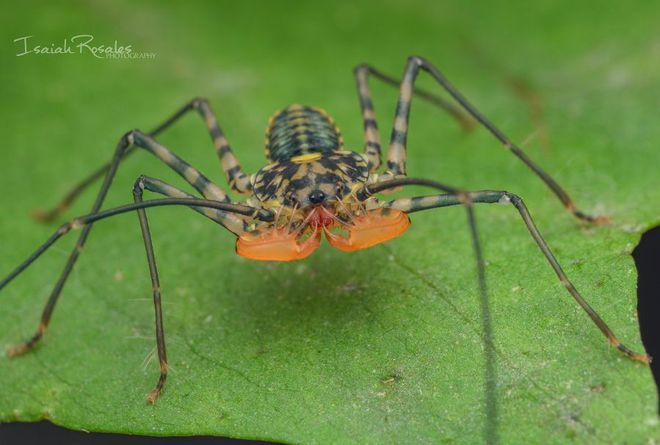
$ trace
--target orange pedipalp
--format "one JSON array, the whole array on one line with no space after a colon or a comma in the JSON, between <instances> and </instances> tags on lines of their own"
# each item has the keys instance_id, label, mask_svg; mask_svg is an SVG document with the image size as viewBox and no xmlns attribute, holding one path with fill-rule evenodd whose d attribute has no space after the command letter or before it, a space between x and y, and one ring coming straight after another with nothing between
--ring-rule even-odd
<instances>
[{"instance_id":1,"label":"orange pedipalp","mask_svg":"<svg viewBox=\"0 0 660 445\"><path fill-rule=\"evenodd\" d=\"M339 235L334 234L327 230L325 230L326 237L329 243L334 247L343 251L354 251L364 249L399 236L409 227L411 223L407 214L399 210L384 208L372 210L363 215L358 216L351 221L350 225L346 226L349 234L347 238Z\"/></svg>"},{"instance_id":2,"label":"orange pedipalp","mask_svg":"<svg viewBox=\"0 0 660 445\"><path fill-rule=\"evenodd\" d=\"M310 254L319 246L321 237L321 231L316 228L310 237L299 244L298 240L301 234L297 232L291 232L286 228L273 228L268 230L256 233L254 232L248 232L242 235L237 239L236 246L236 250L237 254L250 259L268 261L292 261L302 259L306 257Z\"/></svg>"},{"instance_id":3,"label":"orange pedipalp","mask_svg":"<svg viewBox=\"0 0 660 445\"><path fill-rule=\"evenodd\" d=\"M301 231L291 231L287 228L271 228L264 230L245 233L238 238L236 244L236 253L250 259L268 261L293 261L305 258L309 255L320 245L321 233L323 231L329 243L334 247L340 250L349 252L367 248L394 238L402 234L411 224L409 217L406 213L396 209L382 208L368 211L364 214L354 217L349 224L343 225L332 219L327 210L320 208L312 211L308 217L313 231L309 237L300 243ZM339 226L349 232L347 237L330 232L331 228Z\"/></svg>"}]
</instances>

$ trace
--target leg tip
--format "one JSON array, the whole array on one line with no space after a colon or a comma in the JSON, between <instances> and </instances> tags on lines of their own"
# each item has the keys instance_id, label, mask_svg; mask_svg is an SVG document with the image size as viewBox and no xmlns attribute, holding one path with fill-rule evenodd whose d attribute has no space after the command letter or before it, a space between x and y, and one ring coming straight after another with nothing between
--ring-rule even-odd
<instances>
[{"instance_id":1,"label":"leg tip","mask_svg":"<svg viewBox=\"0 0 660 445\"><path fill-rule=\"evenodd\" d=\"M40 209L36 209L31 212L30 216L35 220L39 222L46 223L52 221L54 218L54 213L52 212L46 212Z\"/></svg>"},{"instance_id":2,"label":"leg tip","mask_svg":"<svg viewBox=\"0 0 660 445\"><path fill-rule=\"evenodd\" d=\"M652 362L652 357L649 355L636 352L614 339L610 341L613 346L621 352L631 359L648 365Z\"/></svg>"},{"instance_id":3,"label":"leg tip","mask_svg":"<svg viewBox=\"0 0 660 445\"><path fill-rule=\"evenodd\" d=\"M7 351L7 356L11 359L15 358L22 355L26 352L27 352L29 348L26 344L21 344L14 346L10 347Z\"/></svg>"},{"instance_id":4,"label":"leg tip","mask_svg":"<svg viewBox=\"0 0 660 445\"><path fill-rule=\"evenodd\" d=\"M153 405L154 405L160 394L161 390L160 388L155 388L147 395L146 400L148 404Z\"/></svg>"},{"instance_id":5,"label":"leg tip","mask_svg":"<svg viewBox=\"0 0 660 445\"><path fill-rule=\"evenodd\" d=\"M597 225L609 225L613 222L612 221L610 217L606 215L598 215L600 216L592 217L592 222Z\"/></svg>"},{"instance_id":6,"label":"leg tip","mask_svg":"<svg viewBox=\"0 0 660 445\"><path fill-rule=\"evenodd\" d=\"M643 363L649 365L652 363L653 359L650 355L646 354L636 354L636 356L632 358L635 360Z\"/></svg>"},{"instance_id":7,"label":"leg tip","mask_svg":"<svg viewBox=\"0 0 660 445\"><path fill-rule=\"evenodd\" d=\"M601 215L595 216L589 215L579 210L572 206L568 206L568 210L577 218L582 221L593 224L598 225L610 225L612 221L610 217L606 215Z\"/></svg>"},{"instance_id":8,"label":"leg tip","mask_svg":"<svg viewBox=\"0 0 660 445\"><path fill-rule=\"evenodd\" d=\"M64 201L55 208L49 211L45 211L40 209L36 209L31 212L31 217L37 221L47 223L52 221L56 219L60 215L66 211L69 207L69 201Z\"/></svg>"},{"instance_id":9,"label":"leg tip","mask_svg":"<svg viewBox=\"0 0 660 445\"><path fill-rule=\"evenodd\" d=\"M167 364L163 359L161 362L161 373L158 381L156 385L152 391L148 394L146 398L147 402L151 405L155 404L155 403L163 389L167 375Z\"/></svg>"}]
</instances>

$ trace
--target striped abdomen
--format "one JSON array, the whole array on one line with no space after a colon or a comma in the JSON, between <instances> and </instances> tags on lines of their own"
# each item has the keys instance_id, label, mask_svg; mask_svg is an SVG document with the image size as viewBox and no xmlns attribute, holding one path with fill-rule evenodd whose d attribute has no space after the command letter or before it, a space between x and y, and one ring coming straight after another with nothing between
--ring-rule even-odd
<instances>
[{"instance_id":1,"label":"striped abdomen","mask_svg":"<svg viewBox=\"0 0 660 445\"><path fill-rule=\"evenodd\" d=\"M331 117L322 110L315 108L299 105L292 105L271 116L266 133L266 157L272 161L279 161L310 153L335 151L343 148L343 142L339 130L335 125Z\"/></svg>"}]
</instances>

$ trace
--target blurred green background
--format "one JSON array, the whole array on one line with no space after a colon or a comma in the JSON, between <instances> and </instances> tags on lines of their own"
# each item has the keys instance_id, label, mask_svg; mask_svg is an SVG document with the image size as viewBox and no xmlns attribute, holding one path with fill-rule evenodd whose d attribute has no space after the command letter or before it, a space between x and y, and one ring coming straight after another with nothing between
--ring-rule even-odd
<instances>
[{"instance_id":1,"label":"blurred green background","mask_svg":"<svg viewBox=\"0 0 660 445\"><path fill-rule=\"evenodd\" d=\"M165 325L172 371L164 393L154 408L143 401L157 378L157 362L148 359L154 347L150 284L136 217L127 215L99 224L65 290L42 346L15 362L0 355L0 421L48 419L74 429L162 435L212 434L298 443L655 443L660 439L654 390L649 370L614 352L558 283L511 207L478 207L480 234L484 245L495 340L495 394L485 394L483 338L472 253L463 210L457 208L417 215L408 234L386 245L349 255L323 247L305 262L277 265L250 262L234 256L232 236L185 209L160 209L149 212L164 292ZM253 173L263 165L263 136L268 116L291 102L321 106L334 116L349 147L361 150L362 128L351 68L363 61L399 77L408 55L419 54L436 64L464 94L561 183L587 212L610 215L615 223L607 227L579 226L542 184L482 129L467 134L447 115L422 102L414 103L409 141L409 173L472 189L507 189L522 195L553 250L578 288L628 345L641 348L635 314L635 271L629 254L643 230L660 222L660 128L657 124L660 69L660 4L649 2L500 1L172 2L24 2L3 6L0 83L3 142L0 151L0 275L10 271L58 227L38 224L27 217L32 209L52 206L78 180L111 157L117 138L131 128L150 129L194 96L207 96L244 167ZM75 239L62 241L0 295L0 346L12 345L33 332L42 305ZM192 114L159 139L223 186L223 177L202 123ZM23 48L12 40L30 35L32 45L57 45L78 34L93 34L94 44L131 45L134 52L155 54L153 58L122 60L98 59L89 54L16 56ZM133 180L142 173L179 184L181 179L142 152L121 167L105 207L130 202ZM396 89L372 82L383 140L388 138L396 97ZM95 196L87 192L67 215L86 213ZM495 401L497 415L485 413L488 396ZM420 86L438 89L422 74Z\"/></svg>"}]
</instances>

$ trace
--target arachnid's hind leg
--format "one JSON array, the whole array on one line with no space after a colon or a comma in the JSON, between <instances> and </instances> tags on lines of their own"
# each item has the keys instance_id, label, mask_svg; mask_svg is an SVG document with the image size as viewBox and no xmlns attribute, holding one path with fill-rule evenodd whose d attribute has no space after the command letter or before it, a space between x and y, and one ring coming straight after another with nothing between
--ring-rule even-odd
<instances>
[{"instance_id":1,"label":"arachnid's hind leg","mask_svg":"<svg viewBox=\"0 0 660 445\"><path fill-rule=\"evenodd\" d=\"M561 282L569 293L588 315L606 337L610 344L629 357L640 362L648 363L651 359L645 354L637 353L621 343L614 333L605 322L580 294L568 278L538 230L525 205L520 197L511 193L502 191L478 191L476 192L466 192L398 199L389 202L386 206L410 213L434 208L471 203L508 203L513 205L518 211L532 237ZM443 190L445 187L439 186L433 181L408 178L402 178L397 180L391 180L392 187L399 187L403 185L423 185Z\"/></svg>"},{"instance_id":2,"label":"arachnid's hind leg","mask_svg":"<svg viewBox=\"0 0 660 445\"><path fill-rule=\"evenodd\" d=\"M360 64L354 69L357 85L358 93L364 126L365 143L364 152L367 158L370 172L375 172L379 169L381 162L381 146L376 117L373 105L371 93L369 89L368 78L371 75L387 84L399 87L399 81L381 72L368 64ZM458 108L440 97L421 89L414 88L414 94L422 99L427 101L448 112L460 122L463 127L467 130L471 129L474 122Z\"/></svg>"},{"instance_id":3,"label":"arachnid's hind leg","mask_svg":"<svg viewBox=\"0 0 660 445\"><path fill-rule=\"evenodd\" d=\"M229 199L225 193L198 171L152 138L138 131L134 130L124 135L117 144L111 165L91 212L93 214L99 212L112 182L124 152L133 144L150 152L173 169L205 197L212 200L228 203ZM36 332L31 338L22 344L12 349L13 355L25 352L33 347L42 337L49 323L53 311L60 294L84 246L93 224L88 224L84 228L66 264L64 269L51 293L42 313L41 319ZM247 226L243 219L231 213L224 213L221 218L220 223L229 230L238 235L244 232Z\"/></svg>"},{"instance_id":4,"label":"arachnid's hind leg","mask_svg":"<svg viewBox=\"0 0 660 445\"><path fill-rule=\"evenodd\" d=\"M460 106L494 135L506 149L510 151L534 172L551 190L571 213L578 219L595 223L606 223L610 220L606 217L600 216L596 217L586 214L577 208L570 197L555 180L535 163L500 130L476 109L444 76L437 68L423 58L414 56L408 59L401 83L395 118L388 151L387 173L382 176L383 181L393 177L406 174L406 146L410 108L415 82L420 69L428 73L458 102Z\"/></svg>"},{"instance_id":5,"label":"arachnid's hind leg","mask_svg":"<svg viewBox=\"0 0 660 445\"><path fill-rule=\"evenodd\" d=\"M190 111L196 110L203 120L210 135L223 170L232 189L240 193L251 193L251 185L249 177L242 169L218 123L217 119L208 101L203 98L195 98L178 110L170 117L146 135L154 138L170 127ZM110 170L111 166L110 161L96 170L73 187L55 207L48 211L35 211L32 216L41 221L51 221L67 210L81 193ZM122 154L122 160L136 151L136 146L130 146Z\"/></svg>"}]
</instances>

